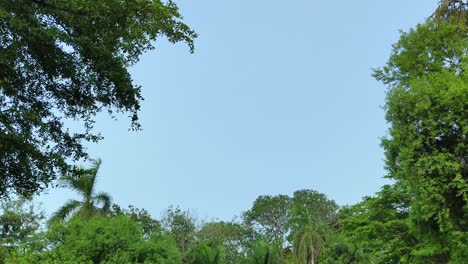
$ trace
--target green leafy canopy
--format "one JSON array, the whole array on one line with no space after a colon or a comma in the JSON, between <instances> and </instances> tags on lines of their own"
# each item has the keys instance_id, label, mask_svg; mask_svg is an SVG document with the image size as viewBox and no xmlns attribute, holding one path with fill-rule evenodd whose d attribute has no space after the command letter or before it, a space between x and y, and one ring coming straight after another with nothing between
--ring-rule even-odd
<instances>
[{"instance_id":1,"label":"green leafy canopy","mask_svg":"<svg viewBox=\"0 0 468 264\"><path fill-rule=\"evenodd\" d=\"M5 0L0 2L0 173L0 197L7 197L13 192L29 195L36 193L47 187L56 178L57 172L65 173L69 168L68 162L88 157L82 142L100 140L101 136L92 131L95 115L102 110L130 114L132 129L139 129L138 114L142 98L140 87L134 84L128 70L138 59L142 53L153 48L154 41L163 35L171 42L185 42L193 52L196 33L183 23L177 5L171 1L149 0L108 0L104 1L76 0ZM82 130L75 132L69 131L63 123L67 120L82 121Z\"/></svg>"},{"instance_id":2,"label":"green leafy canopy","mask_svg":"<svg viewBox=\"0 0 468 264\"><path fill-rule=\"evenodd\" d=\"M386 66L375 71L374 76L389 86L386 101L386 118L390 125L388 136L381 142L385 150L387 168L389 172L388 177L395 180L409 195L409 209L410 231L418 241L413 248L411 254L417 262L425 263L430 260L445 263L451 261L458 264L457 259L466 259L468 236L468 156L467 152L468 140L466 134L468 130L468 78L466 74L468 63L468 31L466 23L467 11L465 5L464 9L451 10L455 15L438 17L429 20L406 33L402 33L399 42L394 45L392 54Z\"/></svg>"}]
</instances>

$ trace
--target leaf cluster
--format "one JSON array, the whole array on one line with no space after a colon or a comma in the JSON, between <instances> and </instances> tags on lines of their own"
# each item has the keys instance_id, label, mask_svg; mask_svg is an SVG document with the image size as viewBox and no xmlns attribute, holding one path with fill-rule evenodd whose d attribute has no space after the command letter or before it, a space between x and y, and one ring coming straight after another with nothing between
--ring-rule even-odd
<instances>
[{"instance_id":1,"label":"leaf cluster","mask_svg":"<svg viewBox=\"0 0 468 264\"><path fill-rule=\"evenodd\" d=\"M0 190L0 197L5 197L15 192L24 195L35 194L48 187L59 173L65 173L70 169L69 162L89 157L82 142L95 142L103 138L93 130L94 116L102 110L129 114L133 129L139 129L138 114L142 98L140 86L134 84L128 70L131 65L137 62L140 55L153 48L154 41L163 36L172 42L186 42L192 52L195 33L184 23L175 3L156 0L109 0L105 1L77 0L6 0L0 2L0 86ZM80 128L75 131L69 130L64 123L69 121L77 121Z\"/></svg>"}]
</instances>

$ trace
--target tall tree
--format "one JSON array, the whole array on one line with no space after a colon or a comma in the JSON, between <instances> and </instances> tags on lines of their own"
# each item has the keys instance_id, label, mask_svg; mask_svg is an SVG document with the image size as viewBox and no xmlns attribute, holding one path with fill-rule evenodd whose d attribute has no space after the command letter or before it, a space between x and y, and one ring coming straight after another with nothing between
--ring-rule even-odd
<instances>
[{"instance_id":1,"label":"tall tree","mask_svg":"<svg viewBox=\"0 0 468 264\"><path fill-rule=\"evenodd\" d=\"M323 235L319 230L309 227L304 227L304 228L296 232L294 236L293 244L294 254L302 263L307 264L313 264L317 263L318 256L321 255L325 248L325 239Z\"/></svg>"},{"instance_id":2,"label":"tall tree","mask_svg":"<svg viewBox=\"0 0 468 264\"><path fill-rule=\"evenodd\" d=\"M161 221L163 228L174 237L178 248L181 254L183 263L186 263L187 261L188 254L195 245L196 224L196 220L194 216L188 210L184 211L178 207L175 208L171 206L167 210Z\"/></svg>"},{"instance_id":3,"label":"tall tree","mask_svg":"<svg viewBox=\"0 0 468 264\"><path fill-rule=\"evenodd\" d=\"M388 136L381 142L385 150L388 176L403 186L410 196L409 218L411 222L411 230L420 242L414 248L411 253L421 263L442 263L462 261L468 259L468 136L468 77L466 73L468 64L468 29L466 23L467 12L466 4L462 1L441 1L442 7L435 16L406 33L402 33L398 42L394 45L392 53L386 66L375 71L374 76L389 86L385 107L387 120L390 125ZM447 3L459 3L459 5L443 5Z\"/></svg>"},{"instance_id":4,"label":"tall tree","mask_svg":"<svg viewBox=\"0 0 468 264\"><path fill-rule=\"evenodd\" d=\"M208 245L215 246L219 246L223 248L224 263L229 264L235 264L240 263L245 250L246 242L249 242L249 236L245 226L239 223L233 222L222 222L210 222L203 225L197 233L197 240Z\"/></svg>"},{"instance_id":5,"label":"tall tree","mask_svg":"<svg viewBox=\"0 0 468 264\"><path fill-rule=\"evenodd\" d=\"M101 160L97 160L93 162L92 167L88 169L82 168L76 168L74 172L63 176L62 180L66 187L70 188L78 193L82 199L81 201L75 200L70 200L57 211L53 215L49 221L51 223L57 220L64 220L74 213L81 218L87 219L95 215L104 215L110 212L112 200L110 194L103 192L96 192L95 188L97 175L101 164Z\"/></svg>"},{"instance_id":6,"label":"tall tree","mask_svg":"<svg viewBox=\"0 0 468 264\"><path fill-rule=\"evenodd\" d=\"M132 128L139 129L138 114L142 98L139 86L134 84L128 70L146 50L154 49L154 40L164 36L171 42L186 42L192 51L195 34L181 19L177 6L173 1L150 0L129 1L125 0L94 1L90 0L1 0L0 5L0 190L0 197L6 197L15 192L26 195L37 193L49 186L59 173L65 173L70 167L67 163L88 157L83 145L84 141L98 141L101 136L92 130L95 116L100 110L129 114ZM83 128L70 132L64 124L65 120L80 120Z\"/></svg>"},{"instance_id":7,"label":"tall tree","mask_svg":"<svg viewBox=\"0 0 468 264\"><path fill-rule=\"evenodd\" d=\"M289 231L288 212L291 206L291 198L286 195L278 195L274 196L268 195L262 195L255 200L251 209L243 213L243 217L246 224L250 225L262 235L264 240L268 242L277 245L282 254L282 248Z\"/></svg>"},{"instance_id":8,"label":"tall tree","mask_svg":"<svg viewBox=\"0 0 468 264\"><path fill-rule=\"evenodd\" d=\"M327 241L333 233L333 227L336 223L339 206L333 200L329 200L324 194L311 190L299 190L294 193L292 200L292 204L289 213L289 221L291 228L291 239L293 243L293 251L298 258L305 263L315 263L323 251Z\"/></svg>"}]
</instances>

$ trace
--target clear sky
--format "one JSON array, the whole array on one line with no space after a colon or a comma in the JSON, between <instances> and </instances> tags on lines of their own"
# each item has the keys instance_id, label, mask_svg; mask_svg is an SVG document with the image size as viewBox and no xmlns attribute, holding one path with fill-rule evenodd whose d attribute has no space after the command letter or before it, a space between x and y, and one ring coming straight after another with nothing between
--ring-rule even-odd
<instances>
[{"instance_id":1,"label":"clear sky","mask_svg":"<svg viewBox=\"0 0 468 264\"><path fill-rule=\"evenodd\" d=\"M423 21L436 8L437 0L337 0L333 1L301 0L284 1L250 0L196 1L176 0L187 23L199 33L194 55L182 44L173 45L161 38L155 50L144 55L131 71L136 83L142 85L144 100L141 113L142 132L127 131L131 122L125 117L115 121L104 115L99 117L96 127L106 139L97 144L88 144L91 156L103 158L97 189L111 193L117 204L125 207L130 204L147 210L157 217L171 204L195 210L200 218L216 218L228 220L248 209L260 194L290 194L299 189L312 189L324 193L341 205L357 203L364 196L373 194L386 182L382 150L379 146L380 138L385 135L387 126L382 108L386 88L371 77L371 68L382 66L388 57L393 43L398 40L399 30L406 30ZM54 189L38 198L46 212L50 214L74 195L71 191Z\"/></svg>"}]
</instances>

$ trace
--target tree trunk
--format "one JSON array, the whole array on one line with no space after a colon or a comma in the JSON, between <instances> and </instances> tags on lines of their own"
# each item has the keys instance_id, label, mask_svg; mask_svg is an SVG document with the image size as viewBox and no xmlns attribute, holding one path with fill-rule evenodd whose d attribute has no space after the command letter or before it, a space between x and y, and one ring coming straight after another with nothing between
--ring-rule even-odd
<instances>
[{"instance_id":1,"label":"tree trunk","mask_svg":"<svg viewBox=\"0 0 468 264\"><path fill-rule=\"evenodd\" d=\"M311 264L315 264L315 250L313 246L311 248L310 263Z\"/></svg>"}]
</instances>

